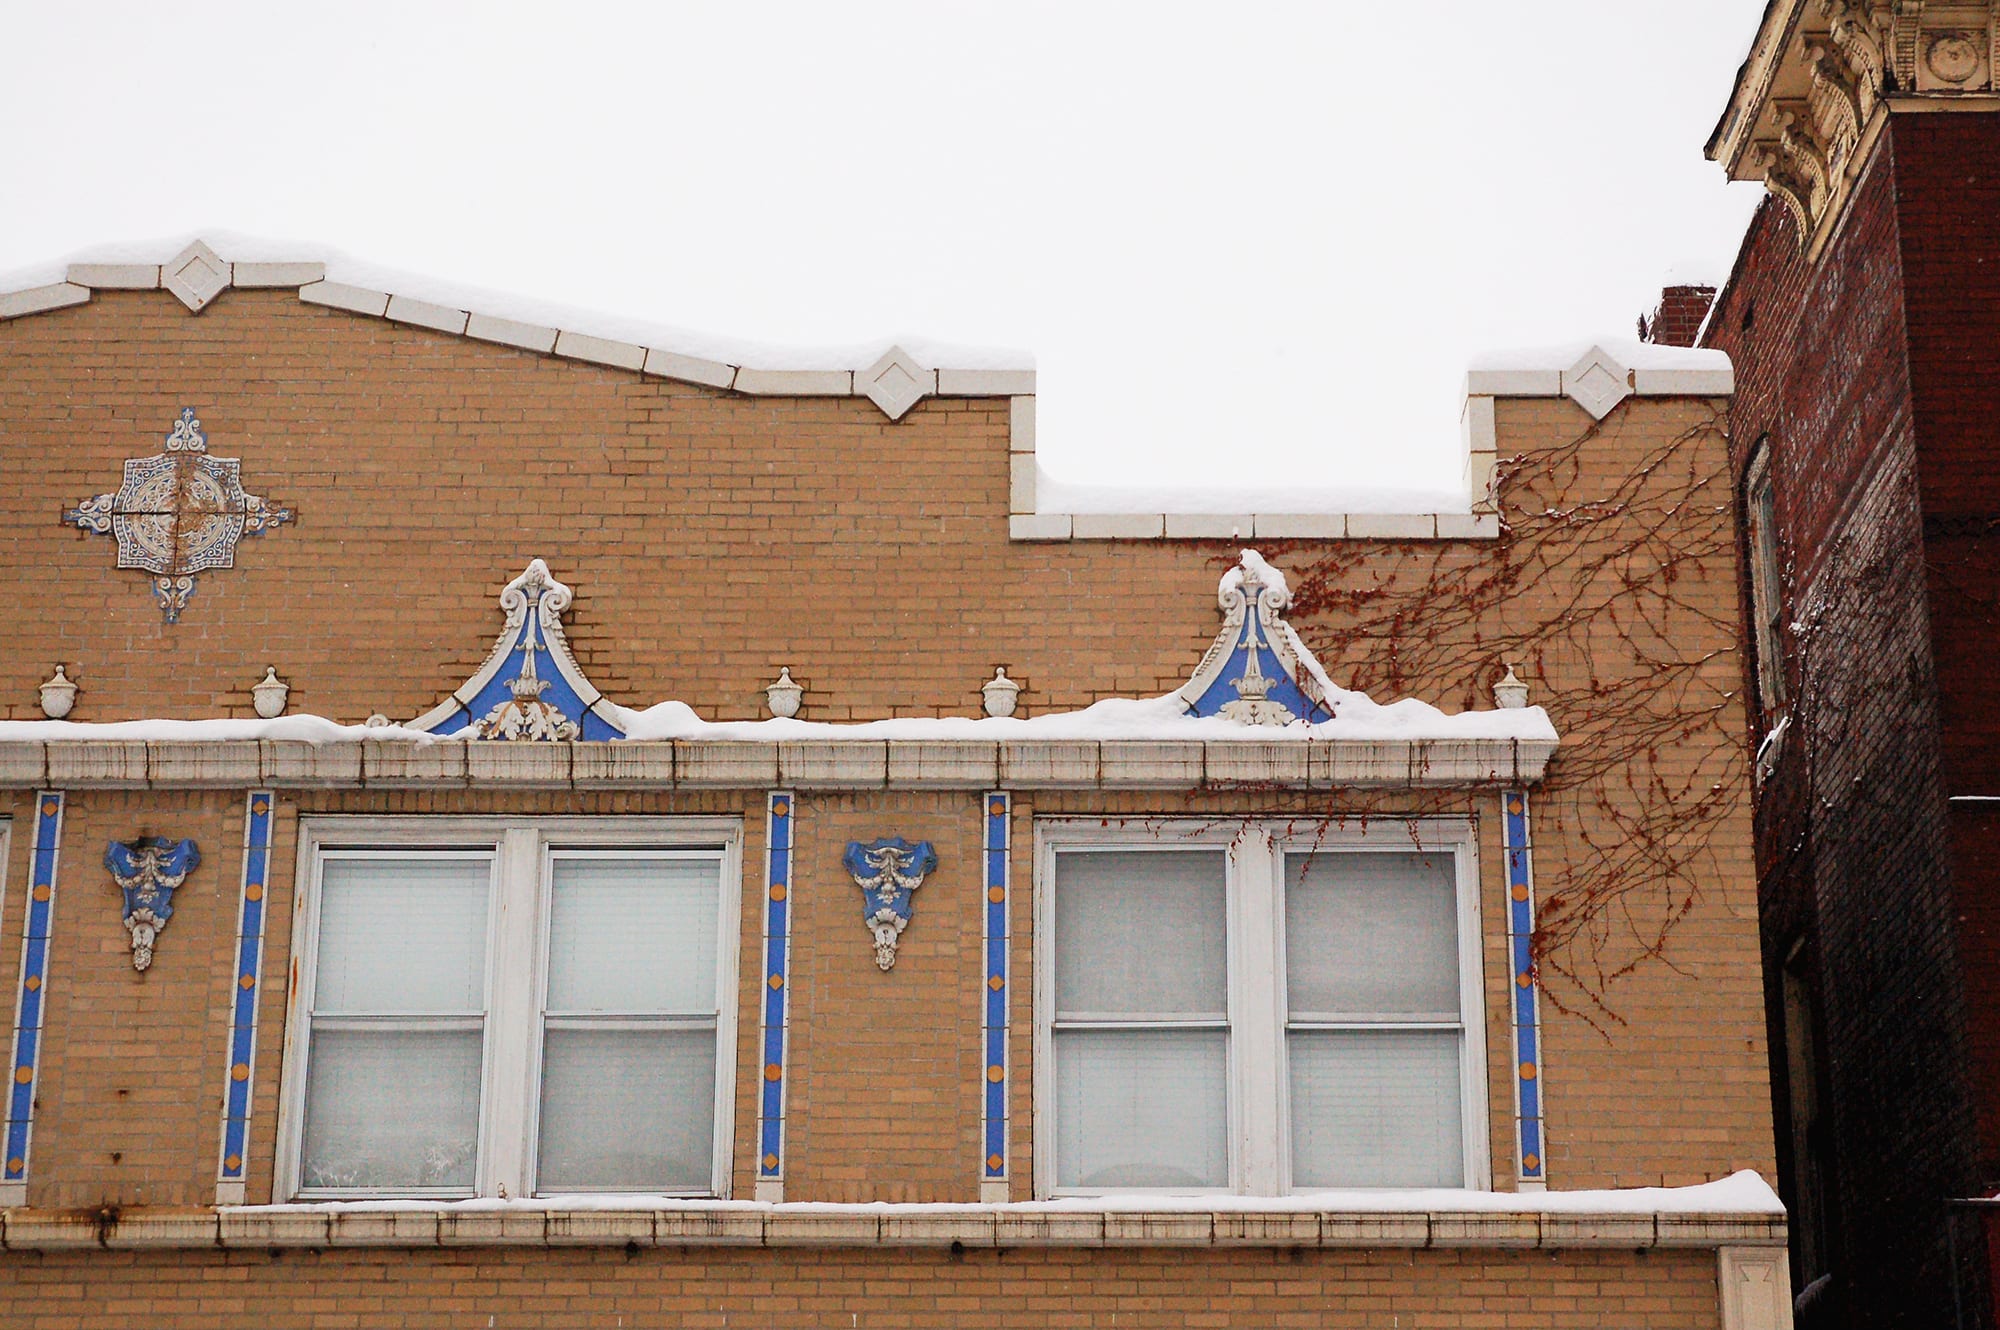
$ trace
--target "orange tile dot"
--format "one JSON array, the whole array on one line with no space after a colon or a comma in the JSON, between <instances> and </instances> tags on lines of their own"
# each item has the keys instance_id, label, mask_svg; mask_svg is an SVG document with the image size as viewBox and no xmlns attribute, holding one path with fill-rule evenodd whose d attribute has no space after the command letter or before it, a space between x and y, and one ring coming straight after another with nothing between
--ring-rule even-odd
<instances>
[{"instance_id":1,"label":"orange tile dot","mask_svg":"<svg viewBox=\"0 0 2000 1330\"><path fill-rule=\"evenodd\" d=\"M231 1069L232 1080L241 1081L247 1080L249 1073L248 1065L240 1062L233 1065Z\"/></svg>"},{"instance_id":2,"label":"orange tile dot","mask_svg":"<svg viewBox=\"0 0 2000 1330\"><path fill-rule=\"evenodd\" d=\"M1522 1163L1525 1170L1530 1171L1538 1170L1541 1162L1537 1154L1529 1153L1523 1156Z\"/></svg>"},{"instance_id":3,"label":"orange tile dot","mask_svg":"<svg viewBox=\"0 0 2000 1330\"><path fill-rule=\"evenodd\" d=\"M1531 1081L1537 1078L1537 1070L1534 1063L1525 1061L1520 1064L1519 1072L1521 1079Z\"/></svg>"},{"instance_id":4,"label":"orange tile dot","mask_svg":"<svg viewBox=\"0 0 2000 1330\"><path fill-rule=\"evenodd\" d=\"M239 1155L232 1154L227 1156L224 1162L226 1169L233 1172L241 1168L242 1161Z\"/></svg>"},{"instance_id":5,"label":"orange tile dot","mask_svg":"<svg viewBox=\"0 0 2000 1330\"><path fill-rule=\"evenodd\" d=\"M775 901L784 901L787 896L787 886L781 882L773 882L770 888L770 898Z\"/></svg>"},{"instance_id":6,"label":"orange tile dot","mask_svg":"<svg viewBox=\"0 0 2000 1330\"><path fill-rule=\"evenodd\" d=\"M1526 972L1517 975L1515 981L1517 986L1524 989L1530 987L1532 983L1532 977Z\"/></svg>"},{"instance_id":7,"label":"orange tile dot","mask_svg":"<svg viewBox=\"0 0 2000 1330\"><path fill-rule=\"evenodd\" d=\"M776 1155L767 1153L763 1158L763 1167L767 1170L774 1170L778 1165L778 1159Z\"/></svg>"},{"instance_id":8,"label":"orange tile dot","mask_svg":"<svg viewBox=\"0 0 2000 1330\"><path fill-rule=\"evenodd\" d=\"M1004 1068L998 1065L992 1065L987 1068L986 1076L989 1082L997 1083L1003 1080L1005 1075Z\"/></svg>"},{"instance_id":9,"label":"orange tile dot","mask_svg":"<svg viewBox=\"0 0 2000 1330\"><path fill-rule=\"evenodd\" d=\"M783 987L784 980L782 975L774 973L768 977L767 983L771 989L776 990Z\"/></svg>"},{"instance_id":10,"label":"orange tile dot","mask_svg":"<svg viewBox=\"0 0 2000 1330\"><path fill-rule=\"evenodd\" d=\"M989 805L989 813L994 816L1000 816L1005 814L1007 810L1007 806L1004 800L995 799Z\"/></svg>"},{"instance_id":11,"label":"orange tile dot","mask_svg":"<svg viewBox=\"0 0 2000 1330\"><path fill-rule=\"evenodd\" d=\"M1004 986L1004 979L998 975L994 975L988 979L988 987L993 991L1000 991Z\"/></svg>"},{"instance_id":12,"label":"orange tile dot","mask_svg":"<svg viewBox=\"0 0 2000 1330\"><path fill-rule=\"evenodd\" d=\"M987 1165L990 1170L998 1172L1002 1167L1004 1162L1001 1156L997 1154L990 1154L987 1158Z\"/></svg>"},{"instance_id":13,"label":"orange tile dot","mask_svg":"<svg viewBox=\"0 0 2000 1330\"><path fill-rule=\"evenodd\" d=\"M58 801L52 799L43 801L41 808L42 813L46 816L54 816L59 810L59 805Z\"/></svg>"},{"instance_id":14,"label":"orange tile dot","mask_svg":"<svg viewBox=\"0 0 2000 1330\"><path fill-rule=\"evenodd\" d=\"M1512 899L1519 901L1526 901L1528 898L1528 890L1526 886L1522 884L1517 884L1512 887L1511 892Z\"/></svg>"},{"instance_id":15,"label":"orange tile dot","mask_svg":"<svg viewBox=\"0 0 2000 1330\"><path fill-rule=\"evenodd\" d=\"M29 975L24 982L26 989L31 992L36 991L41 987L41 977L37 975Z\"/></svg>"},{"instance_id":16,"label":"orange tile dot","mask_svg":"<svg viewBox=\"0 0 2000 1330\"><path fill-rule=\"evenodd\" d=\"M239 985L243 990L248 990L254 987L256 981L254 975L246 973L239 978Z\"/></svg>"},{"instance_id":17,"label":"orange tile dot","mask_svg":"<svg viewBox=\"0 0 2000 1330\"><path fill-rule=\"evenodd\" d=\"M996 903L1002 903L1005 899L1005 892L1003 888L998 886L990 887L987 894L989 901Z\"/></svg>"},{"instance_id":18,"label":"orange tile dot","mask_svg":"<svg viewBox=\"0 0 2000 1330\"><path fill-rule=\"evenodd\" d=\"M789 815L790 810L789 801L781 799L773 802L772 807L772 813L776 816L783 817Z\"/></svg>"},{"instance_id":19,"label":"orange tile dot","mask_svg":"<svg viewBox=\"0 0 2000 1330\"><path fill-rule=\"evenodd\" d=\"M29 1066L23 1065L17 1067L14 1078L17 1083L26 1084L33 1079L33 1069Z\"/></svg>"},{"instance_id":20,"label":"orange tile dot","mask_svg":"<svg viewBox=\"0 0 2000 1330\"><path fill-rule=\"evenodd\" d=\"M264 894L264 884L253 882L245 887L245 898L251 901L261 900Z\"/></svg>"},{"instance_id":21,"label":"orange tile dot","mask_svg":"<svg viewBox=\"0 0 2000 1330\"><path fill-rule=\"evenodd\" d=\"M34 899L38 901L47 901L51 894L51 889L48 883L39 883L34 886L32 894Z\"/></svg>"},{"instance_id":22,"label":"orange tile dot","mask_svg":"<svg viewBox=\"0 0 2000 1330\"><path fill-rule=\"evenodd\" d=\"M18 1157L14 1157L7 1160L7 1172L12 1175L18 1175L22 1173L24 1169L24 1161Z\"/></svg>"},{"instance_id":23,"label":"orange tile dot","mask_svg":"<svg viewBox=\"0 0 2000 1330\"><path fill-rule=\"evenodd\" d=\"M765 1065L763 1076L767 1081L775 1082L782 1078L782 1069L777 1063Z\"/></svg>"},{"instance_id":24,"label":"orange tile dot","mask_svg":"<svg viewBox=\"0 0 2000 1330\"><path fill-rule=\"evenodd\" d=\"M263 800L258 800L252 804L252 810L253 814L260 816L268 812L270 806L268 802Z\"/></svg>"}]
</instances>

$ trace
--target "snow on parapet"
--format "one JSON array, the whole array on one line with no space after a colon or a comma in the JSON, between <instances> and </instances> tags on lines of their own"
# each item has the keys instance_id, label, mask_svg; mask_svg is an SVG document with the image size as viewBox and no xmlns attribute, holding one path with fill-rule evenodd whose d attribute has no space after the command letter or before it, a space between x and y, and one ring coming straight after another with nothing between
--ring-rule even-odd
<instances>
[{"instance_id":1,"label":"snow on parapet","mask_svg":"<svg viewBox=\"0 0 2000 1330\"><path fill-rule=\"evenodd\" d=\"M1569 397L1600 420L1628 396L1728 396L1734 391L1733 368L1727 354L1716 349L1672 347L1623 339L1606 339L1598 342L1493 352L1475 358L1468 370L1465 389L1467 397Z\"/></svg>"},{"instance_id":2,"label":"snow on parapet","mask_svg":"<svg viewBox=\"0 0 2000 1330\"><path fill-rule=\"evenodd\" d=\"M1015 396L1035 393L1033 358L1019 351L959 346L923 339L790 347L752 343L510 295L363 263L326 247L210 231L203 237L185 236L86 250L54 263L0 275L0 321L86 302L100 289L167 289L197 312L222 290L233 286L295 289L309 303L505 345L753 395L866 396L894 420L925 396ZM182 268L200 273L198 299Z\"/></svg>"}]
</instances>

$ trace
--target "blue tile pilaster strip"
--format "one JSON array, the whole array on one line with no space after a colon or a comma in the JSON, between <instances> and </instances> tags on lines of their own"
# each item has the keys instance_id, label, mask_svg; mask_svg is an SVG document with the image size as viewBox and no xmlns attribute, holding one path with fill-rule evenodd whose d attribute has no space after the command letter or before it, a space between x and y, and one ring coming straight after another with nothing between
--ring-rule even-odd
<instances>
[{"instance_id":1,"label":"blue tile pilaster strip","mask_svg":"<svg viewBox=\"0 0 2000 1330\"><path fill-rule=\"evenodd\" d=\"M788 791L775 791L768 795L766 898L765 902L763 1010L761 1045L758 1182L781 1182L784 1175L785 1080L787 1043L789 967L789 912L792 877L793 794Z\"/></svg>"},{"instance_id":2,"label":"blue tile pilaster strip","mask_svg":"<svg viewBox=\"0 0 2000 1330\"><path fill-rule=\"evenodd\" d=\"M236 943L236 961L227 1063L218 1182L241 1185L246 1177L247 1139L253 1096L257 1019L271 839L275 802L272 791L251 791L247 801L244 862Z\"/></svg>"},{"instance_id":3,"label":"blue tile pilaster strip","mask_svg":"<svg viewBox=\"0 0 2000 1330\"><path fill-rule=\"evenodd\" d=\"M62 791L45 791L38 793L29 894L26 907L20 981L9 1070L4 1165L0 1165L0 1182L23 1185L27 1178L36 1081L45 1021L48 965L64 798Z\"/></svg>"},{"instance_id":4,"label":"blue tile pilaster strip","mask_svg":"<svg viewBox=\"0 0 2000 1330\"><path fill-rule=\"evenodd\" d=\"M1005 1182L1008 1177L1008 1142L1007 1047L1009 1000L1011 798L1001 790L984 796L985 974L983 1000L983 1154L981 1176L986 1182Z\"/></svg>"},{"instance_id":5,"label":"blue tile pilaster strip","mask_svg":"<svg viewBox=\"0 0 2000 1330\"><path fill-rule=\"evenodd\" d=\"M1503 822L1508 894L1508 940L1510 956L1517 1137L1516 1166L1518 1182L1545 1184L1544 1124L1541 1092L1540 1035L1538 1001L1533 962L1534 904L1532 874L1532 845L1526 791L1510 790L1503 794Z\"/></svg>"}]
</instances>

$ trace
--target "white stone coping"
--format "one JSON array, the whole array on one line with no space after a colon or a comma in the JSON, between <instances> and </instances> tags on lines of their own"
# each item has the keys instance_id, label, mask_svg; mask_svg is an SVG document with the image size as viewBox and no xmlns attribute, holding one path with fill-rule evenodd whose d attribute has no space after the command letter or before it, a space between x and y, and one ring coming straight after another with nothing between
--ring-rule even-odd
<instances>
[{"instance_id":1,"label":"white stone coping","mask_svg":"<svg viewBox=\"0 0 2000 1330\"><path fill-rule=\"evenodd\" d=\"M465 306L431 297L437 284L416 277L406 282L425 294L386 289L398 277L362 265L334 263L335 272L382 283L381 287L330 279L328 261L285 258L265 261L227 261L198 239L164 262L83 262L68 264L61 281L0 293L0 321L88 302L97 290L171 290L197 313L208 301L191 302L169 278L189 256L201 255L215 274L216 292L233 287L295 290L303 302L453 335L752 396L868 397L891 419L898 419L925 397L1016 397L1036 392L1036 370L981 352L966 352L963 364L922 364L919 355L951 355L945 348L908 350L896 345L865 351L797 352L798 365L782 363L788 353L772 348L724 360L720 342L665 333L644 342L508 317L500 309L473 310L474 299L458 294ZM266 243L217 237L231 253L263 252ZM578 319L608 328L617 321L582 315ZM680 341L681 345L655 345L653 341ZM634 327L631 337L650 335Z\"/></svg>"},{"instance_id":2,"label":"white stone coping","mask_svg":"<svg viewBox=\"0 0 2000 1330\"><path fill-rule=\"evenodd\" d=\"M567 1208L560 1204L463 1208L446 1203L373 1204L357 1207L279 1205L187 1210L126 1208L115 1211L16 1208L0 1211L0 1248L10 1251L121 1249L424 1248L466 1246L616 1246L1078 1248L1270 1248L1513 1249L1782 1247L1787 1240L1784 1215L1735 1211L1321 1210L1289 1208L1099 1209L1029 1203L988 1205L868 1205L717 1203L679 1208L599 1206Z\"/></svg>"},{"instance_id":3,"label":"white stone coping","mask_svg":"<svg viewBox=\"0 0 2000 1330\"><path fill-rule=\"evenodd\" d=\"M1257 540L1480 541L1499 539L1503 531L1494 490L1499 457L1494 405L1497 398L1569 398L1599 421L1629 397L1728 397L1734 390L1733 369L1725 352L1651 345L1637 342L1606 341L1490 355L1477 360L1467 374L1463 413L1465 510L1397 513L1367 511L1207 512L1135 511L1060 512L1043 510L1038 502L1050 487L1035 458L1035 398L1016 397L1011 428L1010 537L1016 541L1135 540Z\"/></svg>"},{"instance_id":4,"label":"white stone coping","mask_svg":"<svg viewBox=\"0 0 2000 1330\"><path fill-rule=\"evenodd\" d=\"M1535 739L1323 740L958 739L712 740L631 740L559 743L496 743L446 738L432 741L316 742L280 739L0 739L0 788L426 788L697 789L791 787L806 789L1197 789L1487 786L1538 783L1558 743Z\"/></svg>"}]
</instances>

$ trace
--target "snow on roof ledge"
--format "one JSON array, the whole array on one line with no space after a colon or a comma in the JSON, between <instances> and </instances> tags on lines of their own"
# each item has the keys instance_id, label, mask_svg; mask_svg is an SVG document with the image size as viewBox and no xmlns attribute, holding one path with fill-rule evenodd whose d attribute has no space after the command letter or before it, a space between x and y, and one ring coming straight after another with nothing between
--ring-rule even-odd
<instances>
[{"instance_id":1,"label":"snow on roof ledge","mask_svg":"<svg viewBox=\"0 0 2000 1330\"><path fill-rule=\"evenodd\" d=\"M1727 354L1716 349L1670 347L1622 339L1492 352L1473 358L1464 387L1467 397L1569 397L1600 421L1627 396L1728 396L1734 392L1733 368Z\"/></svg>"},{"instance_id":2,"label":"snow on roof ledge","mask_svg":"<svg viewBox=\"0 0 2000 1330\"><path fill-rule=\"evenodd\" d=\"M0 275L0 321L87 302L94 290L167 289L196 312L229 287L294 288L305 302L524 349L752 395L867 396L895 420L926 396L1015 396L1035 393L1034 358L1020 351L960 346L919 338L823 346L776 346L720 337L486 290L360 262L328 247L210 230L199 237L186 235L83 250L57 262Z\"/></svg>"}]
</instances>

